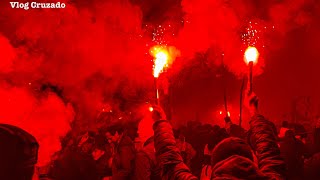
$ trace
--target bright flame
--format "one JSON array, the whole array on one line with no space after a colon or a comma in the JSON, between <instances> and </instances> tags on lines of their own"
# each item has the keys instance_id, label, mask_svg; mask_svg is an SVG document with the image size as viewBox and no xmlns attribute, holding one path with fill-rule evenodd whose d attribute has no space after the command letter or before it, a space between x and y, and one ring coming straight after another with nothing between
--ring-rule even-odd
<instances>
[{"instance_id":1,"label":"bright flame","mask_svg":"<svg viewBox=\"0 0 320 180\"><path fill-rule=\"evenodd\" d=\"M228 118L229 117L231 117L231 114L229 110L227 113ZM219 111L220 116L221 115L225 114L224 111Z\"/></svg>"},{"instance_id":2,"label":"bright flame","mask_svg":"<svg viewBox=\"0 0 320 180\"><path fill-rule=\"evenodd\" d=\"M153 112L153 107L149 107L149 111L152 112Z\"/></svg>"},{"instance_id":3,"label":"bright flame","mask_svg":"<svg viewBox=\"0 0 320 180\"><path fill-rule=\"evenodd\" d=\"M255 65L257 62L257 60L259 56L259 54L258 50L254 47L249 46L246 50L245 53L245 59L248 64L250 63L248 62L253 62Z\"/></svg>"},{"instance_id":4,"label":"bright flame","mask_svg":"<svg viewBox=\"0 0 320 180\"><path fill-rule=\"evenodd\" d=\"M168 64L169 54L168 50L164 47L160 46L154 46L151 50L151 55L155 58L154 61L154 70L153 74L155 78L159 77L159 75L163 70L164 67Z\"/></svg>"}]
</instances>

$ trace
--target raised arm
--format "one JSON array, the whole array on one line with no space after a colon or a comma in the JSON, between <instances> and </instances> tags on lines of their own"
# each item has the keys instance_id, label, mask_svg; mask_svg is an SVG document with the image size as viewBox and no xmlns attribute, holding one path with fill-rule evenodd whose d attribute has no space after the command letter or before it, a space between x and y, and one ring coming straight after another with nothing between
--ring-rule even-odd
<instances>
[{"instance_id":1,"label":"raised arm","mask_svg":"<svg viewBox=\"0 0 320 180\"><path fill-rule=\"evenodd\" d=\"M173 133L171 124L167 120L163 120L165 116L161 108L154 108L153 114L154 112L153 118L155 122L153 127L154 129L155 146L156 152L156 156L159 163L162 168L162 175L163 179L182 180L196 180L197 178L193 175L189 169L184 163L178 148L177 148L175 139Z\"/></svg>"},{"instance_id":2,"label":"raised arm","mask_svg":"<svg viewBox=\"0 0 320 180\"><path fill-rule=\"evenodd\" d=\"M285 163L281 157L279 148L276 141L277 139L277 133L274 124L266 119L258 113L258 98L253 94L247 97L247 107L251 115L250 128L249 138L249 142L251 146L255 152L258 160L258 165L260 170L265 174L271 178L269 179L284 179L285 172L286 168Z\"/></svg>"}]
</instances>

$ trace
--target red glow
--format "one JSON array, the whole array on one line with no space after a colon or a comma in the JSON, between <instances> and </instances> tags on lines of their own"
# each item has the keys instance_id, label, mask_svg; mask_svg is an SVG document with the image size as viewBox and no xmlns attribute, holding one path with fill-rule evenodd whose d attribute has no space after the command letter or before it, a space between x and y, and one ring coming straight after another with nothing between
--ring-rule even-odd
<instances>
[{"instance_id":1,"label":"red glow","mask_svg":"<svg viewBox=\"0 0 320 180\"><path fill-rule=\"evenodd\" d=\"M32 134L37 140L40 146L38 157L39 155L38 165L40 166L45 165L51 161L51 156L61 149L60 138L65 136L67 132L71 129L70 124L73 121L74 115L73 107L69 104L66 105L58 96L53 93L43 94L41 98L37 99L28 89L12 87L8 88L3 88L4 84L0 84L0 99L3 99L0 103L1 111L0 110L1 123L11 124L21 128Z\"/></svg>"},{"instance_id":2,"label":"red glow","mask_svg":"<svg viewBox=\"0 0 320 180\"><path fill-rule=\"evenodd\" d=\"M13 61L16 55L14 49L9 42L8 39L7 39L0 34L0 53L1 51L0 58L1 58L0 65L0 73L6 72L10 72L12 70L13 66Z\"/></svg>"},{"instance_id":3,"label":"red glow","mask_svg":"<svg viewBox=\"0 0 320 180\"><path fill-rule=\"evenodd\" d=\"M69 128L68 122L73 119L70 103L76 107L77 119L75 129L80 131L89 127L97 128L94 120L97 111L117 113L124 102L145 102L155 95L146 93L152 86L151 59L155 65L153 75L157 78L167 66L171 68L167 80L159 80L160 90L173 89L167 93L174 112L174 122L182 122L193 116L198 107L201 121L205 113L222 119L226 114L224 108L214 106L219 100L208 102L212 95L221 96L220 88L221 84L210 83L206 77L213 77L218 66L223 62L228 71L238 75L247 71L246 63L252 59L257 63L253 70L253 76L260 75L264 64L263 57L270 57L270 66L265 70L269 71L260 83L261 96L268 101L266 108L272 108L269 112L277 112L277 107L282 108L297 95L312 94L307 92L309 81L315 82L317 73L313 73L318 66L312 65L319 56L319 28L309 24L304 28L299 28L300 24L308 23L308 16L316 15L309 20L317 22L319 6L305 6L306 2L320 2L315 0L282 1L274 4L268 1L260 1L263 4L247 3L243 0L230 1L220 0L191 0L171 1L170 6L166 7L168 1L161 1L153 13L152 6L155 1L144 1L143 6L131 4L131 0L121 1L91 1L87 3L77 3L83 1L69 1L66 9L24 11L20 9L15 10L9 7L9 3L2 2L1 16L5 17L0 22L1 27L0 38L0 81L7 81L13 86L9 88L0 84L1 109L0 116L2 121L17 125L34 134L40 143L40 164L47 162L52 152L59 150L58 137L63 136ZM36 83L43 84L50 83L62 89L61 97L53 93L47 95L39 90ZM243 21L254 17L263 6L263 13L269 17L250 25ZM229 84L231 100L239 100L233 94L238 94L239 84L230 78ZM275 26L279 34L263 37L266 25ZM161 27L149 35L144 27L146 19L152 24ZM173 45L181 50L183 57L171 64L176 51L169 45ZM160 51L151 58L148 52L154 44L160 45ZM244 57L247 46L255 46L257 51ZM270 98L269 88L280 90L276 98ZM285 43L290 45L277 51L280 41L291 40ZM318 11L306 13L306 7L314 7ZM112 103L112 110L100 105L105 103ZM281 99L287 103L277 104L272 100ZM170 10L181 10L184 18L179 18L179 13ZM235 118L238 111L228 107ZM241 34L245 33L246 43L243 44ZM150 104L143 109L150 114ZM290 36L298 35L303 37L296 39ZM167 31L170 26L177 29ZM301 59L309 61L300 64ZM168 14L160 12L168 9ZM287 91L295 88L298 91ZM171 6L177 1L177 6ZM305 33L300 35L300 29ZM291 29L296 30L292 34ZM285 70L285 76L281 76Z\"/></svg>"}]
</instances>

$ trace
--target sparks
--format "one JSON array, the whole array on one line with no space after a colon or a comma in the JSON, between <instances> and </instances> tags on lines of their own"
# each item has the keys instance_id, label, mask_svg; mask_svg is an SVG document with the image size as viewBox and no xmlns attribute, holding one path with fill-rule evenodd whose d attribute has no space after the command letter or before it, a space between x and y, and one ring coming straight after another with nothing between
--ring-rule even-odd
<instances>
[{"instance_id":1,"label":"sparks","mask_svg":"<svg viewBox=\"0 0 320 180\"><path fill-rule=\"evenodd\" d=\"M253 46L257 45L258 39L260 39L260 37L259 37L261 32L257 30L257 23L253 23L250 21L248 26L245 30L245 32L246 33L242 34L242 40L244 44Z\"/></svg>"},{"instance_id":2,"label":"sparks","mask_svg":"<svg viewBox=\"0 0 320 180\"><path fill-rule=\"evenodd\" d=\"M249 46L245 52L245 59L246 63L253 62L255 65L257 62L257 60L259 56L259 52L258 51L255 47Z\"/></svg>"},{"instance_id":3,"label":"sparks","mask_svg":"<svg viewBox=\"0 0 320 180\"><path fill-rule=\"evenodd\" d=\"M241 34L241 38L244 46L249 46L260 47L258 48L264 47L268 40L266 37L267 35L273 28L266 24L265 22L261 21L253 20L255 21L251 21L246 25L244 26Z\"/></svg>"},{"instance_id":4,"label":"sparks","mask_svg":"<svg viewBox=\"0 0 320 180\"><path fill-rule=\"evenodd\" d=\"M178 25L174 23L170 22L166 22L165 24L157 25L150 25L152 24L146 25L144 26L147 33L151 35L152 39L152 41L156 44L167 46L172 43L173 39L173 38L179 31Z\"/></svg>"},{"instance_id":5,"label":"sparks","mask_svg":"<svg viewBox=\"0 0 320 180\"><path fill-rule=\"evenodd\" d=\"M151 55L155 58L154 61L154 65L153 74L155 78L158 78L161 72L163 71L164 67L166 67L168 63L169 57L169 53L166 47L160 46L154 46L150 51Z\"/></svg>"}]
</instances>

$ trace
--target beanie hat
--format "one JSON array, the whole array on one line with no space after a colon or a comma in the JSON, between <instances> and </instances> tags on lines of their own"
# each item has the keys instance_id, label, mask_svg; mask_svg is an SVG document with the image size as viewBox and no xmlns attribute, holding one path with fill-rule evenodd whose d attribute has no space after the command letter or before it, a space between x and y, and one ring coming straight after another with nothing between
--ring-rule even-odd
<instances>
[{"instance_id":1,"label":"beanie hat","mask_svg":"<svg viewBox=\"0 0 320 180\"><path fill-rule=\"evenodd\" d=\"M253 161L253 158L252 151L249 145L242 139L234 137L230 137L223 140L215 146L215 147L212 152L211 163L212 167L213 166L219 162L228 158L234 155L238 155L244 157L245 157Z\"/></svg>"}]
</instances>

